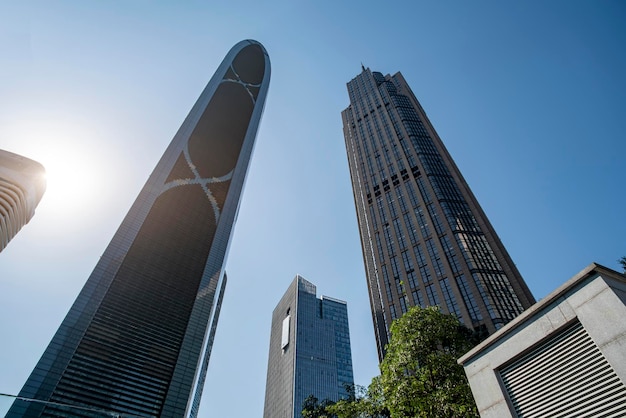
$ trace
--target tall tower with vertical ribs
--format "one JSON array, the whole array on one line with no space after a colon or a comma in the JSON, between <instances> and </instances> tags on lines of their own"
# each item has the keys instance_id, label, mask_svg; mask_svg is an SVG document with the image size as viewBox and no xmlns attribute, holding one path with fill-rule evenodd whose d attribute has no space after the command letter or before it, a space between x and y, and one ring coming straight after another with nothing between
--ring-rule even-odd
<instances>
[{"instance_id":1,"label":"tall tower with vertical ribs","mask_svg":"<svg viewBox=\"0 0 626 418\"><path fill-rule=\"evenodd\" d=\"M8 417L97 416L119 415L171 417L196 416L226 281L224 265L246 175L269 84L270 64L266 51L259 42L247 40L239 43L230 50L194 106L157 165L22 390L8 413Z\"/></svg>"},{"instance_id":2,"label":"tall tower with vertical ribs","mask_svg":"<svg viewBox=\"0 0 626 418\"><path fill-rule=\"evenodd\" d=\"M480 206L410 88L401 74L386 75L363 68L362 72L347 84L351 104L342 113L345 140L356 208L379 358L383 359L391 322L413 305L439 305L443 311L456 315L468 327L491 334L534 303L534 298Z\"/></svg>"}]
</instances>

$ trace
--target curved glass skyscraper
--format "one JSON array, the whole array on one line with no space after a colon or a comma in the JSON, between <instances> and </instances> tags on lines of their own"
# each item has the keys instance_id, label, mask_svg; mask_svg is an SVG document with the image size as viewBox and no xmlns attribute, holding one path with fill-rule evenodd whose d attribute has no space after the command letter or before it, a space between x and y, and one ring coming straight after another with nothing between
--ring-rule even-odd
<instances>
[{"instance_id":1,"label":"curved glass skyscraper","mask_svg":"<svg viewBox=\"0 0 626 418\"><path fill-rule=\"evenodd\" d=\"M233 227L270 79L270 61L262 45L254 41L242 41L231 49L204 90L146 183L21 392L19 397L36 401L15 400L8 417L97 416L101 413L139 416L179 417L196 415L226 280L224 266Z\"/></svg>"},{"instance_id":2,"label":"curved glass skyscraper","mask_svg":"<svg viewBox=\"0 0 626 418\"><path fill-rule=\"evenodd\" d=\"M443 311L456 315L466 326L490 333L501 327L534 303L534 299L493 228L410 88L401 74L386 75L363 68L362 73L347 84L351 104L342 113L345 140L353 189L379 357L382 361L388 340L391 322L415 305L440 305Z\"/></svg>"}]
</instances>

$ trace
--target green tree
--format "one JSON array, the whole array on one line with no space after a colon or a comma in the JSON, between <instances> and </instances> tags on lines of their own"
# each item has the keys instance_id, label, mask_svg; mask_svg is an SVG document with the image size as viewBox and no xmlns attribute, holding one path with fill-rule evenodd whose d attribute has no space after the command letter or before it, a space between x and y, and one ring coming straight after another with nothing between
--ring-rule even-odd
<instances>
[{"instance_id":1,"label":"green tree","mask_svg":"<svg viewBox=\"0 0 626 418\"><path fill-rule=\"evenodd\" d=\"M626 256L622 256L618 261L621 265L624 271L625 274L626 272Z\"/></svg>"},{"instance_id":2,"label":"green tree","mask_svg":"<svg viewBox=\"0 0 626 418\"><path fill-rule=\"evenodd\" d=\"M382 388L380 384L380 376L376 376L368 388L356 385L349 389L350 395L349 399L343 399L328 407L328 412L334 415L338 418L386 418L390 417L389 412L386 408L382 392Z\"/></svg>"},{"instance_id":3,"label":"green tree","mask_svg":"<svg viewBox=\"0 0 626 418\"><path fill-rule=\"evenodd\" d=\"M391 337L381 368L380 384L385 405L389 409L391 418L419 417L424 418L462 418L479 416L462 366L458 365L456 360L474 346L477 341L472 332L461 324L456 317L441 313L438 307L421 308L417 306L412 308L403 316L392 323L391 330Z\"/></svg>"},{"instance_id":4,"label":"green tree","mask_svg":"<svg viewBox=\"0 0 626 418\"><path fill-rule=\"evenodd\" d=\"M303 417L308 418L473 418L479 417L463 368L457 364L457 359L478 343L481 337L461 324L455 316L441 313L438 307L422 308L418 306L412 308L392 324L390 341L386 348L386 355L380 366L382 374L374 378L369 387L355 386L348 391L352 394L348 399L322 404L314 397L308 397L303 406Z\"/></svg>"},{"instance_id":5,"label":"green tree","mask_svg":"<svg viewBox=\"0 0 626 418\"><path fill-rule=\"evenodd\" d=\"M336 418L336 416L328 411L329 407L335 403L330 400L326 399L319 402L317 398L313 395L309 395L303 402L302 411L302 418Z\"/></svg>"}]
</instances>

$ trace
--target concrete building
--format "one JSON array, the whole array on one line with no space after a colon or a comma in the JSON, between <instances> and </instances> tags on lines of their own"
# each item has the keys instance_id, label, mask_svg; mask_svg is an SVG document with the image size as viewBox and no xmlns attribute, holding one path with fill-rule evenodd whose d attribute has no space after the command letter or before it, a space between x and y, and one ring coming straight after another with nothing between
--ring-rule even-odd
<instances>
[{"instance_id":1,"label":"concrete building","mask_svg":"<svg viewBox=\"0 0 626 418\"><path fill-rule=\"evenodd\" d=\"M458 360L464 366L481 418L531 417L626 417L626 276L593 263Z\"/></svg>"},{"instance_id":2,"label":"concrete building","mask_svg":"<svg viewBox=\"0 0 626 418\"><path fill-rule=\"evenodd\" d=\"M347 310L346 302L325 296L317 299L315 286L298 275L291 284L273 311L272 320L266 389L264 412L264 418L300 418L303 402L311 394L321 401L327 399L334 401L348 397L347 385L354 385Z\"/></svg>"},{"instance_id":3,"label":"concrete building","mask_svg":"<svg viewBox=\"0 0 626 418\"><path fill-rule=\"evenodd\" d=\"M181 417L196 416L226 281L224 264L256 135L269 85L270 63L265 49L257 41L241 41L230 50L178 131L143 188L10 410L7 417L72 416L142 416Z\"/></svg>"},{"instance_id":4,"label":"concrete building","mask_svg":"<svg viewBox=\"0 0 626 418\"><path fill-rule=\"evenodd\" d=\"M45 169L40 163L8 151L0 150L0 251L4 250L8 243L31 218L46 189Z\"/></svg>"},{"instance_id":5,"label":"concrete building","mask_svg":"<svg viewBox=\"0 0 626 418\"><path fill-rule=\"evenodd\" d=\"M381 361L388 341L391 322L413 306L439 305L444 312L454 314L467 326L485 333L493 333L534 303L534 298L463 177L401 73L390 76L363 68L361 73L347 84L351 104L342 113L344 134L356 208L378 353Z\"/></svg>"}]
</instances>

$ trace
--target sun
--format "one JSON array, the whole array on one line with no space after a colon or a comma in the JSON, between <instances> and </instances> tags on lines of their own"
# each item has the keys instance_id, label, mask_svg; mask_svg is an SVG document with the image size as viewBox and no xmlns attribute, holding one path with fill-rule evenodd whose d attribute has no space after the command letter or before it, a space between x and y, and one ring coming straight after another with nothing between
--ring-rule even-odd
<instances>
[{"instance_id":1,"label":"sun","mask_svg":"<svg viewBox=\"0 0 626 418\"><path fill-rule=\"evenodd\" d=\"M93 151L74 147L65 147L61 148L49 148L40 162L44 165L47 186L45 194L46 203L50 206L65 211L72 211L79 208L96 195L97 180L96 176L99 163Z\"/></svg>"},{"instance_id":2,"label":"sun","mask_svg":"<svg viewBox=\"0 0 626 418\"><path fill-rule=\"evenodd\" d=\"M13 125L2 134L6 139L0 147L38 162L44 166L45 172L46 189L35 211L32 222L48 234L78 235L92 229L119 222L119 214L126 210L138 192L137 167L146 160L143 154L137 156L136 142L130 143L126 132L117 125L104 123L89 112L70 111L66 108L34 113L14 118Z\"/></svg>"},{"instance_id":3,"label":"sun","mask_svg":"<svg viewBox=\"0 0 626 418\"><path fill-rule=\"evenodd\" d=\"M58 220L64 220L85 216L98 210L102 205L103 191L110 188L109 183L111 179L106 177L107 155L106 146L91 134L67 125L53 130L48 129L30 133L28 140L23 143L21 154L42 164L45 169L46 190L36 210L39 215L44 213Z\"/></svg>"}]
</instances>

